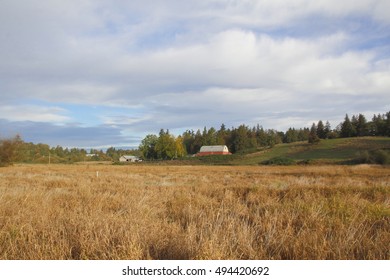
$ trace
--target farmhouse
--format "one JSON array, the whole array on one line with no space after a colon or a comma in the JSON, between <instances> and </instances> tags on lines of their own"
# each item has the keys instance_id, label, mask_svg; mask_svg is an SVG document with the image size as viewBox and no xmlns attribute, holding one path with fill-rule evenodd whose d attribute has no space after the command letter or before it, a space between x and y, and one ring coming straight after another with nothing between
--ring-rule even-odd
<instances>
[{"instance_id":1,"label":"farmhouse","mask_svg":"<svg viewBox=\"0 0 390 280\"><path fill-rule=\"evenodd\" d=\"M218 145L214 146L202 146L199 153L196 154L196 156L200 156L215 155L231 155L231 153L229 151L227 146L225 145Z\"/></svg>"},{"instance_id":2,"label":"farmhouse","mask_svg":"<svg viewBox=\"0 0 390 280\"><path fill-rule=\"evenodd\" d=\"M98 156L98 154L93 154L89 153L85 155L87 156L85 157L91 157Z\"/></svg>"},{"instance_id":3,"label":"farmhouse","mask_svg":"<svg viewBox=\"0 0 390 280\"><path fill-rule=\"evenodd\" d=\"M142 160L138 157L130 155L124 155L120 157L119 160L121 162L138 162Z\"/></svg>"}]
</instances>

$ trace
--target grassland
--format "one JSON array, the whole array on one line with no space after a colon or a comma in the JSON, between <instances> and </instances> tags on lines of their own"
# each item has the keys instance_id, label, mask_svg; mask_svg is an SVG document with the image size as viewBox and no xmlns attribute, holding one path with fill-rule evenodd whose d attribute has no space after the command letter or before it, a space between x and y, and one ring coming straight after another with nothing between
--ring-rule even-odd
<instances>
[{"instance_id":1,"label":"grassland","mask_svg":"<svg viewBox=\"0 0 390 280\"><path fill-rule=\"evenodd\" d=\"M230 159L226 158L217 158L216 162L220 164L239 165L256 165L261 164L268 160L278 157L283 157L288 158L298 163L325 164L350 164L355 162L360 157L362 153L379 150L390 150L390 137L356 137L354 138L348 138L328 139L322 140L316 144L309 144L307 141L276 145L275 147L244 155L235 155Z\"/></svg>"},{"instance_id":2,"label":"grassland","mask_svg":"<svg viewBox=\"0 0 390 280\"><path fill-rule=\"evenodd\" d=\"M390 168L375 166L310 166L274 167L254 166L250 167L208 166L168 166L50 165L23 165L0 169L0 259L386 259L390 259Z\"/></svg>"}]
</instances>

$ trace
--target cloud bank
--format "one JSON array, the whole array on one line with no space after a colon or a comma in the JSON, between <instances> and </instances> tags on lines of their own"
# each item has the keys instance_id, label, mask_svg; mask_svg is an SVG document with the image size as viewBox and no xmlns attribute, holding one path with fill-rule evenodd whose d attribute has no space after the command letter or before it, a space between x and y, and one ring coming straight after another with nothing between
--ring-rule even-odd
<instances>
[{"instance_id":1,"label":"cloud bank","mask_svg":"<svg viewBox=\"0 0 390 280\"><path fill-rule=\"evenodd\" d=\"M6 0L2 2L0 13L0 115L0 136L19 130L26 140L57 145L85 147L134 145L148 133L157 133L161 127L175 131L213 126L218 127L222 122L229 126L261 124L265 127L284 130L290 127L308 126L319 119L329 120L335 127L346 113L382 113L388 111L390 103L390 18L385 14L390 8L388 1L272 1L181 1L143 1L137 4L132 1L55 1L45 2L33 0L18 2ZM40 126L39 133L34 130Z\"/></svg>"}]
</instances>

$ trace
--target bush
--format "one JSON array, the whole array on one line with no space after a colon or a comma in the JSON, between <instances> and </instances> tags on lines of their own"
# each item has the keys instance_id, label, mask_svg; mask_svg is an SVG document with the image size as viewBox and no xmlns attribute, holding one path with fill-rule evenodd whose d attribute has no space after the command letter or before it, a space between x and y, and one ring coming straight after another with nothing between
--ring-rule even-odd
<instances>
[{"instance_id":1,"label":"bush","mask_svg":"<svg viewBox=\"0 0 390 280\"><path fill-rule=\"evenodd\" d=\"M373 151L364 151L360 153L356 161L357 163L374 164L378 164L385 165L390 164L390 155L389 151L385 150L377 150Z\"/></svg>"},{"instance_id":2,"label":"bush","mask_svg":"<svg viewBox=\"0 0 390 280\"><path fill-rule=\"evenodd\" d=\"M0 141L0 166L7 166L12 165L17 158L18 147L21 142L21 140L19 136L17 136L11 139L4 139Z\"/></svg>"},{"instance_id":3,"label":"bush","mask_svg":"<svg viewBox=\"0 0 390 280\"><path fill-rule=\"evenodd\" d=\"M283 165L285 166L290 165L294 165L295 163L295 161L293 159L284 157L275 157L268 160L262 162L262 164L267 165Z\"/></svg>"},{"instance_id":4,"label":"bush","mask_svg":"<svg viewBox=\"0 0 390 280\"><path fill-rule=\"evenodd\" d=\"M372 151L372 156L375 162L375 163L384 165L389 164L390 164L390 155L388 151L382 150L378 150L373 152Z\"/></svg>"},{"instance_id":5,"label":"bush","mask_svg":"<svg viewBox=\"0 0 390 280\"><path fill-rule=\"evenodd\" d=\"M302 160L297 163L299 165L308 165L313 163L313 160L311 159L304 159L306 160Z\"/></svg>"}]
</instances>

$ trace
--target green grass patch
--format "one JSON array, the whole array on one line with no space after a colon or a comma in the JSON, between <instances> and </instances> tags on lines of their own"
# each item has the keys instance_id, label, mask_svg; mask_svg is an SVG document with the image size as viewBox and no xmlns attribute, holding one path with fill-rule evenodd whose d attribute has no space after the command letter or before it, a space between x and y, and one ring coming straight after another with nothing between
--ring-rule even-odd
<instances>
[{"instance_id":1,"label":"green grass patch","mask_svg":"<svg viewBox=\"0 0 390 280\"><path fill-rule=\"evenodd\" d=\"M256 165L260 164L277 165L306 164L357 164L361 163L378 164L390 164L390 137L357 137L355 138L325 139L315 144L310 144L307 142L298 142L286 144L278 144L271 148L262 148L249 150L231 155L214 155L199 157L186 157L171 161L165 161L145 162L145 164L167 164L165 163L180 165Z\"/></svg>"},{"instance_id":2,"label":"green grass patch","mask_svg":"<svg viewBox=\"0 0 390 280\"><path fill-rule=\"evenodd\" d=\"M314 144L310 144L306 142L298 142L286 144L279 144L272 148L246 155L242 157L232 159L230 164L241 165L252 165L260 163L264 163L268 164L272 160L276 158L287 158L298 163L326 163L333 164L358 163L356 160L362 152L366 151L375 155L377 160L373 160L365 163L379 163L379 161L387 162L388 161L383 152L373 152L380 150L388 151L390 148L390 138L386 137L361 137L357 138L351 138L329 139L322 140L318 143Z\"/></svg>"}]
</instances>

